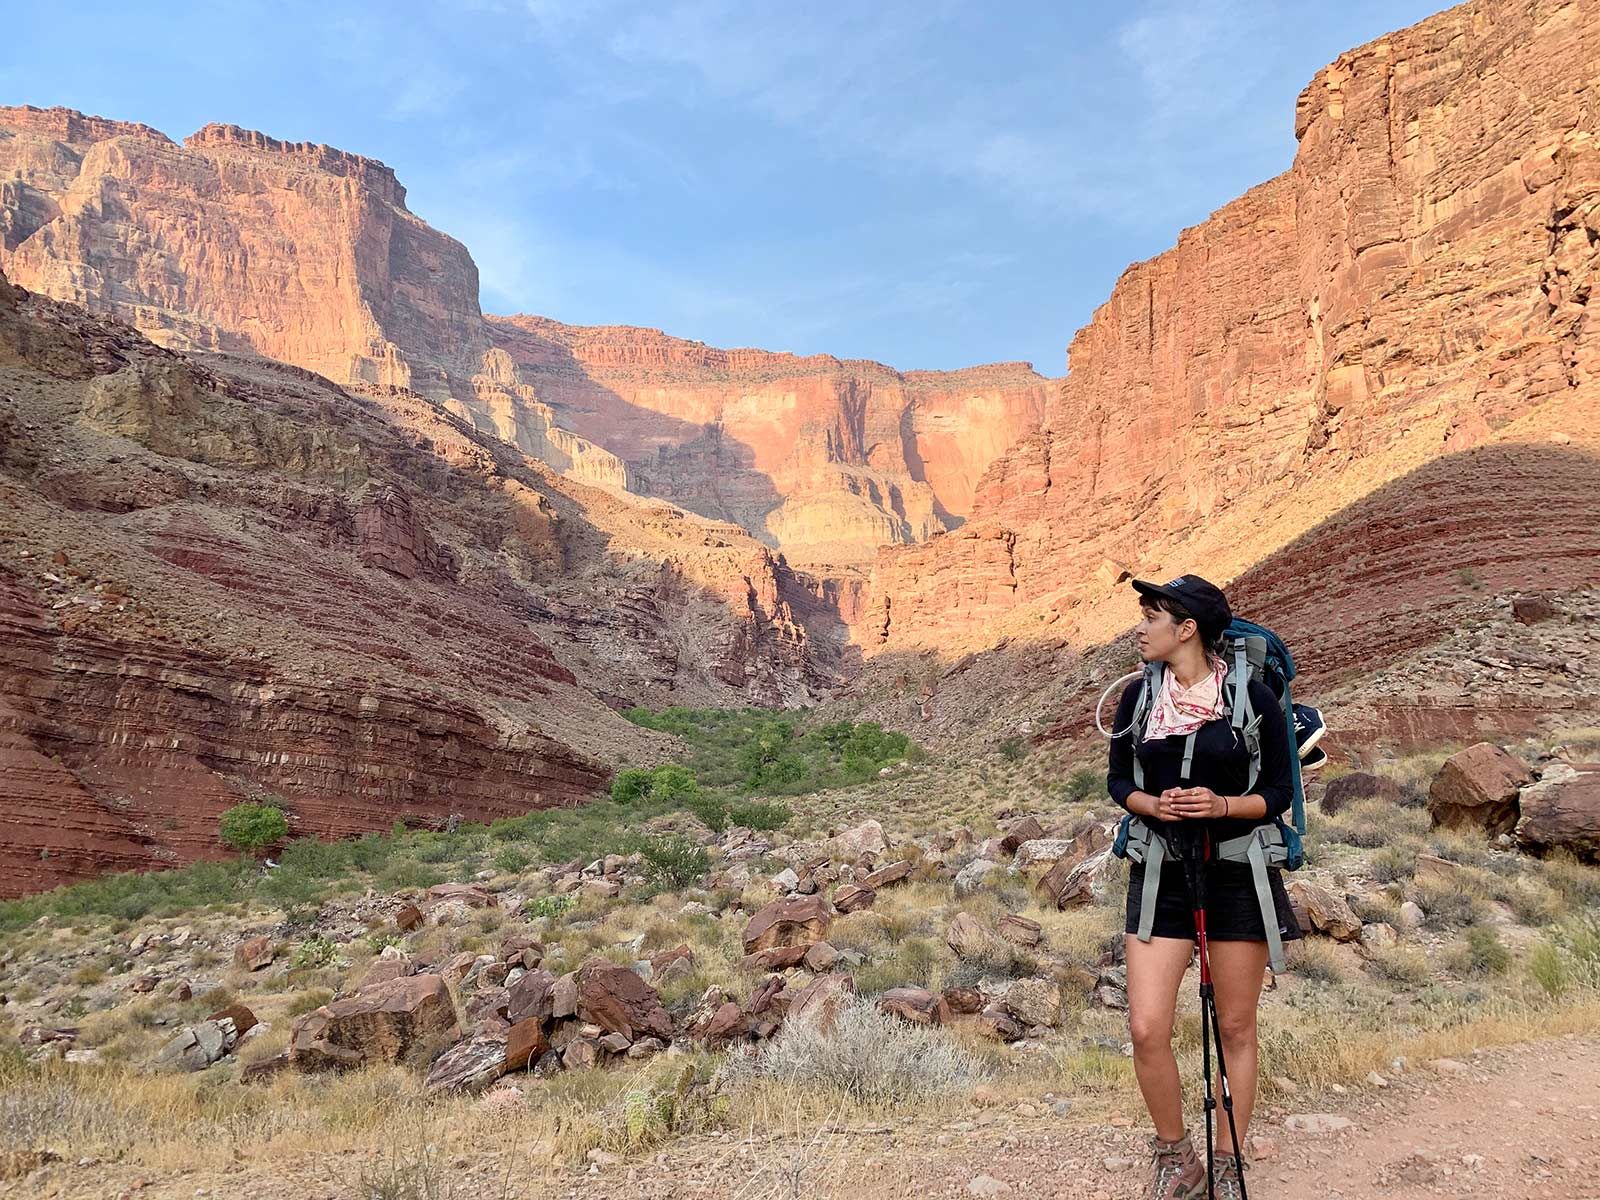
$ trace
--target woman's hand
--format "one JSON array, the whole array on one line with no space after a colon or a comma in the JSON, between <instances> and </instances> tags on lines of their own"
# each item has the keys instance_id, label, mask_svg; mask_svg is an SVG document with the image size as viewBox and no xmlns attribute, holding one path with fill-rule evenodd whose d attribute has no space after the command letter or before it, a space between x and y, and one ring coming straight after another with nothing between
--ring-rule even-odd
<instances>
[{"instance_id":1,"label":"woman's hand","mask_svg":"<svg viewBox=\"0 0 1600 1200\"><path fill-rule=\"evenodd\" d=\"M1197 819L1220 818L1229 812L1229 806L1226 800L1208 788L1202 787L1166 789L1159 799L1163 810L1169 809L1176 815L1170 818L1163 815L1161 819Z\"/></svg>"},{"instance_id":2,"label":"woman's hand","mask_svg":"<svg viewBox=\"0 0 1600 1200\"><path fill-rule=\"evenodd\" d=\"M1187 789L1169 788L1154 798L1155 802L1155 817L1164 822L1174 822L1185 819L1186 814L1180 810L1177 803L1179 798Z\"/></svg>"}]
</instances>

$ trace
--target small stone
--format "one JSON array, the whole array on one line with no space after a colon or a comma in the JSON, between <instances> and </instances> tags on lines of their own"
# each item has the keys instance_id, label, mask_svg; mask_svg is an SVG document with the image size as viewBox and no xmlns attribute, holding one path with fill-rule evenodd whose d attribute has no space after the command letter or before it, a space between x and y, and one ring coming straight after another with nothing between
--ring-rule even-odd
<instances>
[{"instance_id":1,"label":"small stone","mask_svg":"<svg viewBox=\"0 0 1600 1200\"><path fill-rule=\"evenodd\" d=\"M1368 1083L1375 1087L1384 1088L1388 1087L1388 1080L1382 1075L1373 1070L1366 1078Z\"/></svg>"},{"instance_id":2,"label":"small stone","mask_svg":"<svg viewBox=\"0 0 1600 1200\"><path fill-rule=\"evenodd\" d=\"M1470 1070L1467 1065L1457 1060L1446 1058L1440 1058L1431 1061L1429 1065L1432 1069L1441 1074L1454 1075L1464 1075Z\"/></svg>"},{"instance_id":3,"label":"small stone","mask_svg":"<svg viewBox=\"0 0 1600 1200\"><path fill-rule=\"evenodd\" d=\"M983 1197L1003 1196L1011 1194L1012 1189L1010 1185L986 1174L980 1174L972 1179L967 1186L968 1193L974 1196Z\"/></svg>"},{"instance_id":4,"label":"small stone","mask_svg":"<svg viewBox=\"0 0 1600 1200\"><path fill-rule=\"evenodd\" d=\"M1290 1132L1306 1134L1325 1134L1339 1132L1353 1127L1353 1122L1348 1118L1334 1114L1320 1113L1290 1115L1284 1122L1285 1126Z\"/></svg>"}]
</instances>

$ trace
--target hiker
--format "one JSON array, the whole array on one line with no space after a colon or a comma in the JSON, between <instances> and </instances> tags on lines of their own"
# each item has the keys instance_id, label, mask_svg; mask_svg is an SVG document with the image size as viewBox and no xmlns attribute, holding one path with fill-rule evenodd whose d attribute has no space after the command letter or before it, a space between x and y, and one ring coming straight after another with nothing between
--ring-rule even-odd
<instances>
[{"instance_id":1,"label":"hiker","mask_svg":"<svg viewBox=\"0 0 1600 1200\"><path fill-rule=\"evenodd\" d=\"M1142 616L1137 628L1140 655L1148 669L1124 689L1112 728L1108 778L1109 794L1132 815L1126 826L1156 851L1148 860L1158 868L1148 887L1143 853L1130 869L1125 931L1129 1012L1136 1076L1155 1127L1153 1199L1180 1200L1206 1195L1208 1173L1185 1128L1181 1083L1171 1043L1178 991L1196 947L1196 921L1180 856L1204 834L1212 847L1241 847L1282 827L1277 821L1294 803L1293 749L1282 703L1267 684L1245 672L1247 690L1237 688L1244 657L1227 662L1224 635L1234 620L1224 592L1198 576L1187 574L1162 585L1135 579ZM1204 905L1217 1023L1238 1140L1245 1138L1256 1095L1258 1064L1256 1013L1270 952L1279 970L1283 942L1301 936L1277 867L1208 856L1203 868ZM1227 1121L1220 1121L1215 1158L1215 1195L1233 1200L1241 1195L1240 1162ZM1250 721L1231 719L1244 700ZM1269 935L1264 914L1270 906L1276 918Z\"/></svg>"}]
</instances>

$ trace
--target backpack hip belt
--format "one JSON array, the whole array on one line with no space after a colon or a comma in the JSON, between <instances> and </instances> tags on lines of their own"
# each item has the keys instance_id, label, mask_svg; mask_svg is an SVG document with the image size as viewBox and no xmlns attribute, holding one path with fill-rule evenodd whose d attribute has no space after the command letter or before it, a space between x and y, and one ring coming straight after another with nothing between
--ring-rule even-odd
<instances>
[{"instance_id":1,"label":"backpack hip belt","mask_svg":"<svg viewBox=\"0 0 1600 1200\"><path fill-rule=\"evenodd\" d=\"M1267 870L1269 866L1288 866L1296 856L1281 822L1274 820L1259 825L1249 833L1214 845L1212 849L1214 860L1248 864L1261 914L1272 970L1280 974L1285 970L1285 959L1274 899ZM1139 925L1136 935L1141 942L1151 941L1163 864L1172 854L1163 835L1144 819L1130 816L1124 822L1114 847L1114 853L1144 866Z\"/></svg>"}]
</instances>

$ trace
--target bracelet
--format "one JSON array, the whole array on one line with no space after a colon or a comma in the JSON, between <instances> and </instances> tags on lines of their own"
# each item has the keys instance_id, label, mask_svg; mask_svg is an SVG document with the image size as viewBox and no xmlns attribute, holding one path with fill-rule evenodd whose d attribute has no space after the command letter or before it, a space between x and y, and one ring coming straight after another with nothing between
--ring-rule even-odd
<instances>
[{"instance_id":1,"label":"bracelet","mask_svg":"<svg viewBox=\"0 0 1600 1200\"><path fill-rule=\"evenodd\" d=\"M1224 819L1229 815L1230 803L1229 797L1225 796L1223 797L1224 803Z\"/></svg>"}]
</instances>

